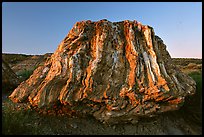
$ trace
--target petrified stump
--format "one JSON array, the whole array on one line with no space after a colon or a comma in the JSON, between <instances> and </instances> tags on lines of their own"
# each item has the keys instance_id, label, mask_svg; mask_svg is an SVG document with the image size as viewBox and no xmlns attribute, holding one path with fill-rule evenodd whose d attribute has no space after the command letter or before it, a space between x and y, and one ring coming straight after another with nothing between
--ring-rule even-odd
<instances>
[{"instance_id":1,"label":"petrified stump","mask_svg":"<svg viewBox=\"0 0 204 137\"><path fill-rule=\"evenodd\" d=\"M17 76L6 62L2 59L2 86L3 90L12 90L16 88L20 83L20 81L18 77Z\"/></svg>"},{"instance_id":2,"label":"petrified stump","mask_svg":"<svg viewBox=\"0 0 204 137\"><path fill-rule=\"evenodd\" d=\"M115 123L123 121L126 122L130 121L134 122L139 116L149 116L166 111L178 109L184 101L185 96L190 95L195 93L195 82L188 76L180 72L171 62L171 58L166 49L166 46L160 38L155 35L153 28L142 24L136 21L111 22L106 20L101 20L96 22L88 21L77 22L69 33L60 44L55 52L50 59L46 61L45 65L37 68L29 79L18 86L10 96L10 99L16 102L20 102L29 101L33 106L42 107L48 107L57 102L59 102L64 105L76 106L77 105L83 105L82 112L91 114L99 120L103 122Z\"/></svg>"}]
</instances>

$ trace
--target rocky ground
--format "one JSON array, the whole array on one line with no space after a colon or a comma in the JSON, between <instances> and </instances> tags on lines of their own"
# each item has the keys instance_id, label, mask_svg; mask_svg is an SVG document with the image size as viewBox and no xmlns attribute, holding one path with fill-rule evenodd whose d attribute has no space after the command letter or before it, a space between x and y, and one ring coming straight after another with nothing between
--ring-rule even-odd
<instances>
[{"instance_id":1,"label":"rocky ground","mask_svg":"<svg viewBox=\"0 0 204 137\"><path fill-rule=\"evenodd\" d=\"M81 115L77 113L71 112L63 113L63 112L55 114L39 113L26 104L16 104L12 102L6 97L13 91L6 91L2 92L2 134L23 134L62 135L66 134L75 135L202 135L202 98L201 94L202 88L202 59L198 60L180 59L172 59L182 71L192 76L197 83L197 91L195 95L186 99L183 107L176 111L168 112L159 115L151 118L141 118L137 124L124 123L113 125L106 125L101 123L91 116L87 116ZM11 55L3 54L2 56L4 60L8 62L10 66L14 71L18 75L25 76L21 74L27 70L31 70L35 69L38 65L42 64L51 54L40 55L36 56L32 55ZM22 79L22 81L26 79Z\"/></svg>"}]
</instances>

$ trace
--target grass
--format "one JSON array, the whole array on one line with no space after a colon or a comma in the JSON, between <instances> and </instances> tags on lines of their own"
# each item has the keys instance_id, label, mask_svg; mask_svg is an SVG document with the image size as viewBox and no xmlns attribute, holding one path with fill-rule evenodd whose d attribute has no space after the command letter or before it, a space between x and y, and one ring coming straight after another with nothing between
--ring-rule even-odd
<instances>
[{"instance_id":1,"label":"grass","mask_svg":"<svg viewBox=\"0 0 204 137\"><path fill-rule=\"evenodd\" d=\"M33 116L32 110L28 109L25 112L25 110L20 108L16 110L12 105L13 104L8 98L4 105L2 103L2 113L3 111L2 120L2 132L3 134L12 135L10 134L17 135L22 134L35 133L36 128L33 129L28 127L27 124L30 120L30 117L34 117Z\"/></svg>"},{"instance_id":2,"label":"grass","mask_svg":"<svg viewBox=\"0 0 204 137\"><path fill-rule=\"evenodd\" d=\"M80 120L76 119L76 115L68 115L67 113L63 115L53 115L49 113L46 114L40 113L34 109L31 108L27 105L13 103L7 97L2 105L2 133L6 135L56 135L61 134L59 135L70 134L79 134L79 130L74 123L77 122L79 123ZM88 118L89 120L93 120L93 118Z\"/></svg>"},{"instance_id":3,"label":"grass","mask_svg":"<svg viewBox=\"0 0 204 137\"><path fill-rule=\"evenodd\" d=\"M185 119L193 124L193 122L198 125L202 125L202 72L200 71L195 71L197 72L192 72L188 74L189 76L195 80L196 84L196 93L194 95L186 97L185 100L185 102L183 108L181 109L181 113L183 113L184 117L186 113L192 114L187 116L190 116L185 118Z\"/></svg>"},{"instance_id":4,"label":"grass","mask_svg":"<svg viewBox=\"0 0 204 137\"><path fill-rule=\"evenodd\" d=\"M25 69L25 70L19 72L17 75L20 79L25 80L29 78L33 73L33 72L35 69L37 67L34 67L34 69L28 70Z\"/></svg>"},{"instance_id":5,"label":"grass","mask_svg":"<svg viewBox=\"0 0 204 137\"><path fill-rule=\"evenodd\" d=\"M196 104L201 106L199 107L202 107L201 102L202 104L202 72L193 72L188 75L193 78L196 82L196 92L194 96L196 97L193 97L192 95L191 99L200 104ZM201 98L201 100L198 100L198 98Z\"/></svg>"},{"instance_id":6,"label":"grass","mask_svg":"<svg viewBox=\"0 0 204 137\"><path fill-rule=\"evenodd\" d=\"M197 107L203 108L202 107L202 103L201 105L202 101L202 72L198 71L194 71L196 72L192 72L188 74L189 76L195 80L196 84L196 92L193 96L189 96L187 99L188 106ZM189 104L188 102L189 100Z\"/></svg>"},{"instance_id":7,"label":"grass","mask_svg":"<svg viewBox=\"0 0 204 137\"><path fill-rule=\"evenodd\" d=\"M202 93L202 72L196 71L189 74L189 76L193 78L196 82L196 91L200 96Z\"/></svg>"},{"instance_id":8,"label":"grass","mask_svg":"<svg viewBox=\"0 0 204 137\"><path fill-rule=\"evenodd\" d=\"M53 115L46 115L39 113L35 110L27 106L20 106L23 104L15 104L7 98L6 100L2 106L2 133L6 135L35 135L44 134L42 135L57 134L58 132L67 133L68 135L68 131L66 131L66 123L63 123L69 120L66 120L68 117L59 116L57 117Z\"/></svg>"}]
</instances>

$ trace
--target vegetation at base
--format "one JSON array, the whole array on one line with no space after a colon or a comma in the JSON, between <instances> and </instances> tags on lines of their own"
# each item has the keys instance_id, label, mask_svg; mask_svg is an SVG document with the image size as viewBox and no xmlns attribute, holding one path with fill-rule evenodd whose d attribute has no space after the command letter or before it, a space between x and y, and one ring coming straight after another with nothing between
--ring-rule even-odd
<instances>
[{"instance_id":1,"label":"vegetation at base","mask_svg":"<svg viewBox=\"0 0 204 137\"><path fill-rule=\"evenodd\" d=\"M13 103L10 99L6 98L2 105L2 134L7 135L52 135L67 134L65 135L72 134L78 134L77 130L76 125L72 124L75 122L75 116L63 115L58 115L58 116L50 114L46 114L40 113L28 105L26 104L24 105L20 103ZM93 121L93 117L88 117L89 120Z\"/></svg>"},{"instance_id":2,"label":"vegetation at base","mask_svg":"<svg viewBox=\"0 0 204 137\"><path fill-rule=\"evenodd\" d=\"M32 75L34 71L37 67L38 66L34 66L33 69L26 70L26 69L23 70L18 73L17 76L24 81L25 80L26 80Z\"/></svg>"},{"instance_id":3,"label":"vegetation at base","mask_svg":"<svg viewBox=\"0 0 204 137\"><path fill-rule=\"evenodd\" d=\"M189 76L195 80L196 84L196 92L195 94L191 96L187 96L185 99L184 105L181 110L181 113L185 116L186 113L190 113L191 114L190 117L188 117L184 118L190 122L188 123L202 125L202 72L200 71L194 71L196 72L192 72L188 74Z\"/></svg>"},{"instance_id":4,"label":"vegetation at base","mask_svg":"<svg viewBox=\"0 0 204 137\"><path fill-rule=\"evenodd\" d=\"M6 106L2 105L2 133L8 135L12 135L10 134L17 135L21 135L29 133L32 134L37 129L33 128L29 128L27 123L29 123L31 119L30 117L33 117L33 114L31 110L23 111L25 110L18 108L20 109L16 111L11 105L13 103L9 100L6 101L5 105Z\"/></svg>"},{"instance_id":5,"label":"vegetation at base","mask_svg":"<svg viewBox=\"0 0 204 137\"><path fill-rule=\"evenodd\" d=\"M18 106L19 104L14 103L7 98L2 101L2 133L6 135L37 135L42 134L40 135L62 134L79 134L77 128L73 125L69 123L69 118L66 116L59 116L61 117L46 115L41 115L31 108L27 107L22 108ZM201 107L202 99L202 73L200 72L193 72L188 75L191 77L196 81L196 91L195 95L187 97L186 96L184 107L181 112L182 117L186 117L185 120L189 120L190 124L195 124L202 125L202 105ZM32 72L25 72L20 75L23 75L28 76ZM190 113L190 115L186 116L186 115ZM87 119L91 120L93 119L89 118ZM194 121L193 123L191 122Z\"/></svg>"},{"instance_id":6,"label":"vegetation at base","mask_svg":"<svg viewBox=\"0 0 204 137\"><path fill-rule=\"evenodd\" d=\"M202 92L202 72L198 71L194 71L196 72L192 72L188 75L191 77L196 81L196 93L200 94L201 96Z\"/></svg>"},{"instance_id":7,"label":"vegetation at base","mask_svg":"<svg viewBox=\"0 0 204 137\"><path fill-rule=\"evenodd\" d=\"M17 74L19 78L23 79L24 80L28 79L30 76L30 74L31 76L34 70L24 70L22 71L21 72Z\"/></svg>"},{"instance_id":8,"label":"vegetation at base","mask_svg":"<svg viewBox=\"0 0 204 137\"><path fill-rule=\"evenodd\" d=\"M193 96L189 96L188 99L189 99L191 103L187 104L191 106L192 106L192 105L196 107L200 107L198 108L202 109L202 72L198 71L194 72L192 72L188 75L191 77L195 80L196 84L196 92Z\"/></svg>"}]
</instances>

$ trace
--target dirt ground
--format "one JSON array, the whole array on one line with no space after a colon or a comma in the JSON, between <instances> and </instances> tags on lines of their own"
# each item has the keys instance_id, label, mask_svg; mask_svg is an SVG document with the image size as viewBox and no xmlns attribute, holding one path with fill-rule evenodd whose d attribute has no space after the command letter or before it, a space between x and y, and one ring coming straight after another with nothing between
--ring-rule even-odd
<instances>
[{"instance_id":1,"label":"dirt ground","mask_svg":"<svg viewBox=\"0 0 204 137\"><path fill-rule=\"evenodd\" d=\"M122 123L114 125L106 125L98 121L92 116L76 115L65 115L67 114L59 115L50 115L38 113L30 108L29 104L21 103L14 103L9 100L8 97L12 91L2 93L2 121L3 119L2 128L2 134L24 134L51 135L202 135L202 98L198 93L193 97L200 101L196 101L192 105L192 98L187 98L185 103L183 107L178 110L170 112L163 113L157 116L150 118L140 118L138 123L134 124L128 123ZM22 64L30 61L24 61L24 63L20 62L15 66L14 64L13 68L18 68ZM31 60L36 58L34 56ZM19 116L18 119L14 117ZM17 121L21 121L18 124Z\"/></svg>"},{"instance_id":2,"label":"dirt ground","mask_svg":"<svg viewBox=\"0 0 204 137\"><path fill-rule=\"evenodd\" d=\"M155 117L149 118L141 118L137 124L126 123L122 123L114 125L107 125L103 124L95 119L95 118L91 116L69 115L51 115L41 114L34 111L28 111L28 108L27 104L17 104L13 103L8 99L6 94L1 98L3 99L2 108L8 107L16 113L20 108L24 108L24 120L21 121L21 126L27 130L19 133L15 131L10 131L9 134L23 134L54 135L202 135L202 123L200 122L198 123L194 121L189 119L192 115L191 113L187 113L184 107L176 111L168 112L159 115ZM8 132L3 131L6 135ZM38 130L37 132L31 130ZM4 113L3 118L6 113Z\"/></svg>"}]
</instances>

